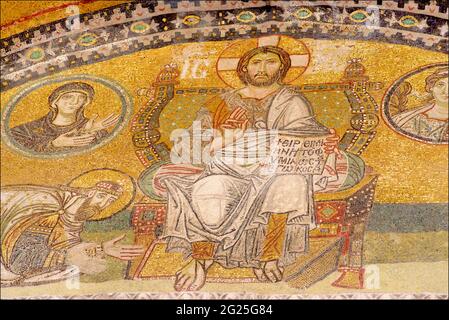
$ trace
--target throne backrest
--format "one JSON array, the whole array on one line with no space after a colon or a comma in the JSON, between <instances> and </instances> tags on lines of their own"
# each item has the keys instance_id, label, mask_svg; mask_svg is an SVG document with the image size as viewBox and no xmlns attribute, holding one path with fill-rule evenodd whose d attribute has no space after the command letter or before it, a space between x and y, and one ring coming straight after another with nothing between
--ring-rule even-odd
<instances>
[{"instance_id":1,"label":"throne backrest","mask_svg":"<svg viewBox=\"0 0 449 320\"><path fill-rule=\"evenodd\" d=\"M180 73L176 65L166 65L149 88L139 90L140 94L149 98L147 103L142 107L134 118L132 127L134 144L137 156L147 169L141 177L142 185L148 185L152 175L161 164L170 162L170 150L172 146L171 135L174 129L188 129L197 117L200 110L206 108L212 116L218 103L208 103L214 98L232 89L224 87L190 87L180 86L178 79ZM361 67L360 60L351 61L341 77L341 82L298 85L292 87L304 96L310 103L318 121L330 128L334 128L341 137L339 148L348 152L360 155L373 138L376 133L375 129L379 121L376 114L379 108L369 92L373 90L378 90L382 87L381 83L369 82L368 76L364 74L365 69Z\"/></svg>"}]
</instances>

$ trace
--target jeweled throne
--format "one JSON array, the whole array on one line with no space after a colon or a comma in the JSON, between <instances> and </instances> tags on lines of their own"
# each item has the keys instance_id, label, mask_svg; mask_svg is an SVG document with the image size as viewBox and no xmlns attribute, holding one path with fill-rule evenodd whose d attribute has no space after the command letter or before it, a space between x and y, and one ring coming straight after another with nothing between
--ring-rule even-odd
<instances>
[{"instance_id":1,"label":"jeweled throne","mask_svg":"<svg viewBox=\"0 0 449 320\"><path fill-rule=\"evenodd\" d=\"M178 82L179 72L176 65L166 65L149 88L140 88L139 93L146 101L133 120L132 128L135 151L144 167L138 181L140 189L147 195L133 206L131 221L135 235L135 243L143 245L147 248L143 257L130 263L127 274L127 279L170 279L184 262L181 254L165 253L165 243L161 238L166 212L166 203L153 192L151 182L156 171L163 164L169 163L171 142L168 137L173 128L189 128L200 107L213 96L225 92L227 88L211 87L202 87L190 88L180 87ZM315 200L317 228L310 232L309 251L295 263L286 268L283 279L293 287L301 289L308 287L338 270L342 274L331 284L338 287L363 288L364 284L363 251L364 233L372 209L377 175L366 169L364 178L355 186L345 190L331 193L315 193ZM341 131L340 149L360 156L375 135L378 122L378 107L370 92L381 89L382 83L371 83L359 58L349 61L340 82L301 85L296 87L311 101L313 106L324 106L314 109L317 119L323 124ZM258 282L250 268L226 269L214 264L208 272L207 282ZM332 108L326 107L328 101L332 101Z\"/></svg>"}]
</instances>

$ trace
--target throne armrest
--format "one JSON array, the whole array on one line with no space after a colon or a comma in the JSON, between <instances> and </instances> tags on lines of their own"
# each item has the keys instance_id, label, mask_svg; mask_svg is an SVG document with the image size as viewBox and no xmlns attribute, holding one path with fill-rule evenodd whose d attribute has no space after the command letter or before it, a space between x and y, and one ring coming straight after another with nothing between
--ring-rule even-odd
<instances>
[{"instance_id":1,"label":"throne armrest","mask_svg":"<svg viewBox=\"0 0 449 320\"><path fill-rule=\"evenodd\" d=\"M354 194L363 189L372 183L378 178L378 174L368 174L357 184L352 187L345 190L335 192L323 193L315 193L315 201L326 201L345 200L349 198Z\"/></svg>"}]
</instances>

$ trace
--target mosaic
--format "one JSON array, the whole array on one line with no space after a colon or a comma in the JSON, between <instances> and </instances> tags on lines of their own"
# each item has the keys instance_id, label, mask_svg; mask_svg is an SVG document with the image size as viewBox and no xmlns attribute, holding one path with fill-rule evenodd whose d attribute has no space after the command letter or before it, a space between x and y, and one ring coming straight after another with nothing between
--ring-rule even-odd
<instances>
[{"instance_id":1,"label":"mosaic","mask_svg":"<svg viewBox=\"0 0 449 320\"><path fill-rule=\"evenodd\" d=\"M448 299L448 24L447 1L91 1L2 1L0 49L1 75L1 299Z\"/></svg>"},{"instance_id":2,"label":"mosaic","mask_svg":"<svg viewBox=\"0 0 449 320\"><path fill-rule=\"evenodd\" d=\"M105 79L100 79L87 75L77 75L77 76L48 79L37 83L19 93L4 110L4 122L2 126L5 130L5 137L10 145L27 154L44 157L54 156L67 157L72 153L76 153L85 149L89 150L104 143L112 138L126 123L121 123L130 116L132 105L131 98L127 92L116 84ZM116 111L100 117L99 113L103 108L99 106L95 109L95 91L94 86L82 81L89 80L101 84L114 92L102 93L107 96L112 93L119 102L111 98L109 111ZM31 93L37 89L56 83L59 85L46 97L45 93L37 92L32 98ZM23 114L29 115L29 106L33 104L40 115L33 115L31 119L24 118ZM48 98L42 103L41 109L35 104L39 96ZM92 113L92 118L86 117L87 112ZM113 132L108 132L109 128L114 128ZM114 110L114 103L119 107ZM22 122L26 122L15 125L18 121ZM85 109L91 103L92 107Z\"/></svg>"},{"instance_id":3,"label":"mosaic","mask_svg":"<svg viewBox=\"0 0 449 320\"><path fill-rule=\"evenodd\" d=\"M394 130L405 135L420 141L437 144L447 144L449 141L447 125L447 119L444 111L447 105L446 92L448 74L447 65L441 64L422 67L402 77L391 89L384 102L384 113L387 120ZM415 82L415 89L410 82L413 81L412 75L417 74L429 69L434 71L427 75L424 81L422 81L421 88L425 84L424 89L419 90ZM415 106L411 108L408 95L410 94L422 100Z\"/></svg>"}]
</instances>

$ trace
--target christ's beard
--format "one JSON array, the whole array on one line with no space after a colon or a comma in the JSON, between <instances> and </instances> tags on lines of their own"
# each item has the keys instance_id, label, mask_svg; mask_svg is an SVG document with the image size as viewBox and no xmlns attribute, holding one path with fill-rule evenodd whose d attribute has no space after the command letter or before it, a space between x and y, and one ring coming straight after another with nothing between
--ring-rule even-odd
<instances>
[{"instance_id":1,"label":"christ's beard","mask_svg":"<svg viewBox=\"0 0 449 320\"><path fill-rule=\"evenodd\" d=\"M248 75L246 76L246 80L248 84L258 87L266 87L270 86L275 83L280 79L280 74L279 72L271 76L266 75L268 74L263 74L267 77L259 77L258 79L256 74L253 78Z\"/></svg>"},{"instance_id":2,"label":"christ's beard","mask_svg":"<svg viewBox=\"0 0 449 320\"><path fill-rule=\"evenodd\" d=\"M85 221L96 214L97 214L100 212L100 208L97 206L93 206L85 202L78 210L76 215L76 219L79 221Z\"/></svg>"}]
</instances>

